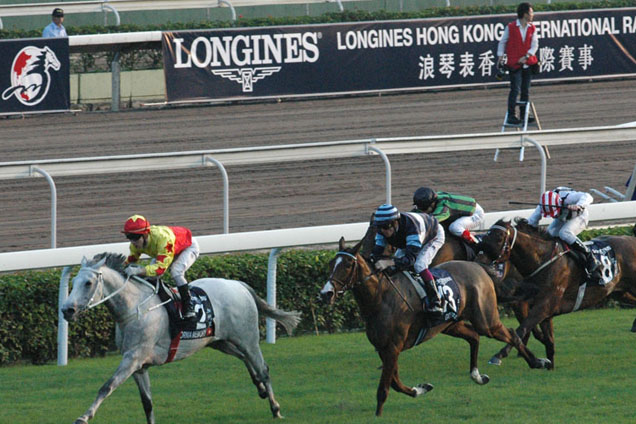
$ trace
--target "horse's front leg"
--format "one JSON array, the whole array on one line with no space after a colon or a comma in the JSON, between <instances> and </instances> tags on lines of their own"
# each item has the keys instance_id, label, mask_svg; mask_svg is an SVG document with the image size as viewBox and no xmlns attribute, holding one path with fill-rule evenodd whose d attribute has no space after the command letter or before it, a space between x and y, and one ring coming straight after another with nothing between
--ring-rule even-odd
<instances>
[{"instance_id":1,"label":"horse's front leg","mask_svg":"<svg viewBox=\"0 0 636 424\"><path fill-rule=\"evenodd\" d=\"M467 341L470 347L470 375L472 380L478 384L483 385L489 383L489 376L485 374L480 374L477 364L480 336L471 326L466 324L463 322L459 322L446 328L442 333L452 336L461 338Z\"/></svg>"},{"instance_id":2,"label":"horse's front leg","mask_svg":"<svg viewBox=\"0 0 636 424\"><path fill-rule=\"evenodd\" d=\"M95 400L85 413L75 421L75 424L85 424L94 417L97 410L101 404L115 389L129 378L132 374L140 369L141 365L140 363L131 352L125 353L121 362L117 369L111 378L99 389L98 394Z\"/></svg>"},{"instance_id":3,"label":"horse's front leg","mask_svg":"<svg viewBox=\"0 0 636 424\"><path fill-rule=\"evenodd\" d=\"M547 365L547 369L552 370L554 369L555 340L554 335L554 331L552 317L540 322L541 329L543 334L543 339L540 341L545 345L546 355L547 359L551 362Z\"/></svg>"},{"instance_id":4,"label":"horse's front leg","mask_svg":"<svg viewBox=\"0 0 636 424\"><path fill-rule=\"evenodd\" d=\"M399 354L399 349L392 345L379 351L379 355L382 361L382 372L379 385L377 391L377 399L376 416L380 416L382 414L383 406L388 396L389 390L394 378L395 372L397 368L397 362Z\"/></svg>"},{"instance_id":5,"label":"horse's front leg","mask_svg":"<svg viewBox=\"0 0 636 424\"><path fill-rule=\"evenodd\" d=\"M521 301L514 304L512 308L516 318L520 324L524 321L528 314L529 308L528 302ZM502 359L507 357L514 346L511 344L507 344L487 362L491 365L502 365ZM527 344L529 338L529 334L521 341L525 344Z\"/></svg>"},{"instance_id":6,"label":"horse's front leg","mask_svg":"<svg viewBox=\"0 0 636 424\"><path fill-rule=\"evenodd\" d=\"M432 390L434 386L428 383L421 383L414 387L408 387L402 383L399 377L398 369L399 365L396 363L396 367L393 380L392 379L391 387L398 392L406 394L413 397L417 397L426 393Z\"/></svg>"},{"instance_id":7,"label":"horse's front leg","mask_svg":"<svg viewBox=\"0 0 636 424\"><path fill-rule=\"evenodd\" d=\"M153 409L153 405L151 397L150 382L149 376L147 368L142 367L139 371L134 372L133 375L139 389L140 394L142 403L146 416L147 424L154 424L155 422Z\"/></svg>"}]
</instances>

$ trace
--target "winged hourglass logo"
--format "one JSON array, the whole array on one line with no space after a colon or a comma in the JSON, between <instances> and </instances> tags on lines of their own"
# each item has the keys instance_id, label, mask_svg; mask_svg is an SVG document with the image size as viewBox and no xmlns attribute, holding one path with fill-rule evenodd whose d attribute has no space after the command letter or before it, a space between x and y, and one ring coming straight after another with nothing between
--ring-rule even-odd
<instances>
[{"instance_id":1,"label":"winged hourglass logo","mask_svg":"<svg viewBox=\"0 0 636 424\"><path fill-rule=\"evenodd\" d=\"M265 78L266 77L280 71L281 67L279 66L275 66L273 67L243 68L234 68L218 70L212 70L213 74L236 82L242 85L242 92L252 92L254 83Z\"/></svg>"}]
</instances>

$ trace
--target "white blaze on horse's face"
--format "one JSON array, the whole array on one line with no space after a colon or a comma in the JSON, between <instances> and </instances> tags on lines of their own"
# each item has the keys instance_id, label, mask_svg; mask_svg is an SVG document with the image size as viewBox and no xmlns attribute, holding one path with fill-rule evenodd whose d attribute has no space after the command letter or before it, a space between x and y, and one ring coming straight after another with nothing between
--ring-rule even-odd
<instances>
[{"instance_id":1,"label":"white blaze on horse's face","mask_svg":"<svg viewBox=\"0 0 636 424\"><path fill-rule=\"evenodd\" d=\"M336 257L331 273L327 281L321 290L320 295L323 301L323 302L331 304L334 302L335 298L336 289L332 282L335 272L343 261L342 257Z\"/></svg>"}]
</instances>

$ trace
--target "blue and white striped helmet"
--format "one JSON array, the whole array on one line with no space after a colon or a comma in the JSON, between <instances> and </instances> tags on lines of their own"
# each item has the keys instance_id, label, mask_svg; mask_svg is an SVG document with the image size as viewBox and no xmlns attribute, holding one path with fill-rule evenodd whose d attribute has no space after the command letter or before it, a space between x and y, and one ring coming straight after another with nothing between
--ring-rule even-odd
<instances>
[{"instance_id":1,"label":"blue and white striped helmet","mask_svg":"<svg viewBox=\"0 0 636 424\"><path fill-rule=\"evenodd\" d=\"M400 214L397 208L390 204L384 204L379 206L375 213L374 218L374 226L380 226L392 221L396 220L400 218Z\"/></svg>"}]
</instances>

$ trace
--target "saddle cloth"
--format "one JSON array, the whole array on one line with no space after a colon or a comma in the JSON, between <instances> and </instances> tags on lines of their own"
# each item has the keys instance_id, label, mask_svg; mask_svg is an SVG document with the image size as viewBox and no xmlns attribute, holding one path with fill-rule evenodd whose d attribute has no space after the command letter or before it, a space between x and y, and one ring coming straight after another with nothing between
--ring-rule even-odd
<instances>
[{"instance_id":1,"label":"saddle cloth","mask_svg":"<svg viewBox=\"0 0 636 424\"><path fill-rule=\"evenodd\" d=\"M616 276L618 271L618 267L615 253L611 246L603 241L593 240L584 243L590 250L600 264L601 277L600 280L593 281L589 279L584 283L604 286L611 282Z\"/></svg>"},{"instance_id":2,"label":"saddle cloth","mask_svg":"<svg viewBox=\"0 0 636 424\"><path fill-rule=\"evenodd\" d=\"M182 321L180 312L182 306L180 298L176 289L167 287L163 282L160 282L161 286L159 290L159 294L161 301L172 300L164 305L168 313L170 326L170 336L173 341L177 337L181 340L187 340L215 336L214 312L210 300L207 295L201 288L189 285L189 289L197 318L186 321Z\"/></svg>"},{"instance_id":3,"label":"saddle cloth","mask_svg":"<svg viewBox=\"0 0 636 424\"><path fill-rule=\"evenodd\" d=\"M458 312L461 300L461 296L458 285L451 275L445 270L438 268L431 268L430 270L434 277L438 292L441 298L442 307L444 311L441 318L433 319L427 318L427 324L420 333L416 342L416 345L422 341L428 329L446 322L459 320L459 316ZM426 311L428 302L424 287L424 283L420 276L407 271L402 271L413 285L419 296Z\"/></svg>"}]
</instances>

